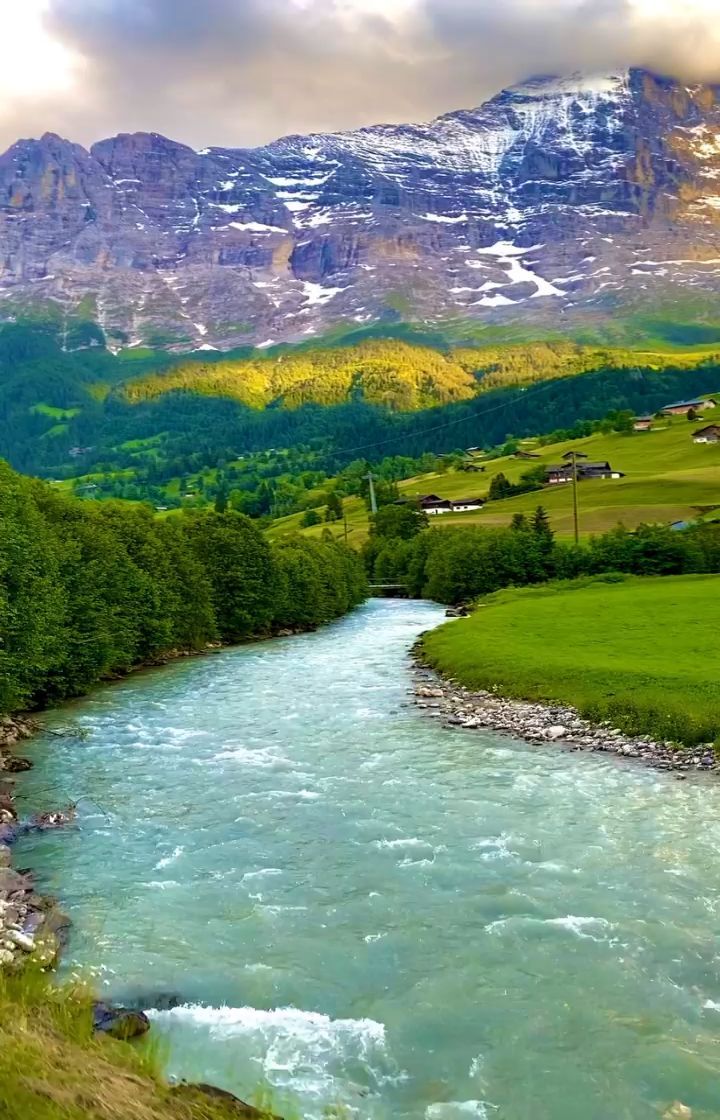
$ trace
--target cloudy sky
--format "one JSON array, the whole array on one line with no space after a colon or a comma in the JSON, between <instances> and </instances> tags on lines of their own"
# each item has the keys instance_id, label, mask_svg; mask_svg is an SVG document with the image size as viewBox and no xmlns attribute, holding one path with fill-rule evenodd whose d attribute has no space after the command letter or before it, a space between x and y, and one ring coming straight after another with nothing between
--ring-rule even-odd
<instances>
[{"instance_id":1,"label":"cloudy sky","mask_svg":"<svg viewBox=\"0 0 720 1120\"><path fill-rule=\"evenodd\" d=\"M629 65L643 65L692 80L720 81L720 0L0 0L0 148L17 138L55 131L85 144L120 131L158 131L195 146L256 144L287 133L343 128L382 121L423 120L450 109L476 105L503 86L537 73L612 70Z\"/></svg>"}]
</instances>

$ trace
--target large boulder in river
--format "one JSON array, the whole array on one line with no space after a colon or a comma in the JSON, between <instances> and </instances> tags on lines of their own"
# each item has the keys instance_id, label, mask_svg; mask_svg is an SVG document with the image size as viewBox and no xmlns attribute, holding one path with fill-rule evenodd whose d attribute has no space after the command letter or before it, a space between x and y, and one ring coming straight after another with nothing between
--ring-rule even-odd
<instances>
[{"instance_id":1,"label":"large boulder in river","mask_svg":"<svg viewBox=\"0 0 720 1120\"><path fill-rule=\"evenodd\" d=\"M128 1041L146 1034L150 1029L150 1019L142 1012L113 1006L100 1002L93 1004L93 1026L96 1033L103 1034L122 1041Z\"/></svg>"},{"instance_id":2,"label":"large boulder in river","mask_svg":"<svg viewBox=\"0 0 720 1120\"><path fill-rule=\"evenodd\" d=\"M246 1103L227 1091L204 1083L192 1084L182 1082L171 1089L172 1094L183 1099L189 1103L201 1104L208 1101L214 1101L223 1105L229 1115L234 1115L250 1120L282 1120L280 1118Z\"/></svg>"}]
</instances>

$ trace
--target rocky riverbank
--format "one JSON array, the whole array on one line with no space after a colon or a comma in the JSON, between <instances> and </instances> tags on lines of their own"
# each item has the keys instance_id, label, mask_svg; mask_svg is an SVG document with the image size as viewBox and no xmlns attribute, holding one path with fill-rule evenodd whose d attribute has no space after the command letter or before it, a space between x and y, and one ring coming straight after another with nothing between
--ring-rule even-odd
<instances>
[{"instance_id":1,"label":"rocky riverbank","mask_svg":"<svg viewBox=\"0 0 720 1120\"><path fill-rule=\"evenodd\" d=\"M14 967L31 960L44 967L51 967L58 958L64 932L69 926L69 922L54 900L40 895L36 892L31 871L13 869L11 846L0 841L0 967ZM18 745L32 736L37 728L31 720L17 717L0 718L0 829L14 826L18 819L14 798L14 775L29 769L31 764L16 753Z\"/></svg>"},{"instance_id":2,"label":"rocky riverbank","mask_svg":"<svg viewBox=\"0 0 720 1120\"><path fill-rule=\"evenodd\" d=\"M414 695L417 706L444 722L444 726L502 732L538 745L550 743L572 750L606 753L630 760L635 760L662 770L674 772L681 781L689 771L711 772L720 770L720 758L710 743L692 747L682 747L670 742L659 742L647 737L630 736L609 724L594 724L586 720L572 707L545 705L508 699L486 691L472 691L452 680L443 679L423 662L422 648L419 644L414 650Z\"/></svg>"}]
</instances>

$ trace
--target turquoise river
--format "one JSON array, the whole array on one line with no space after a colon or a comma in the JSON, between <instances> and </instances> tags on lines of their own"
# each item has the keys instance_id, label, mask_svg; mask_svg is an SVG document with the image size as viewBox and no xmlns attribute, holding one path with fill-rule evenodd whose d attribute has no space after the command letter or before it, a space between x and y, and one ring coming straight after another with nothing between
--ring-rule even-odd
<instances>
[{"instance_id":1,"label":"turquoise river","mask_svg":"<svg viewBox=\"0 0 720 1120\"><path fill-rule=\"evenodd\" d=\"M700 777L682 782L654 770L486 734L445 729L411 704L409 648L418 633L442 621L439 607L424 602L373 601L346 619L312 635L249 645L142 673L48 716L50 728L78 724L89 732L83 740L41 736L29 748L37 767L21 784L26 811L80 800L79 827L23 841L18 862L36 868L43 888L61 898L75 925L63 968L91 976L110 995L145 997L164 1045L170 1075L215 1083L248 1098L269 1085L274 1109L287 1117L349 1116L365 1120L648 1120L667 1115L720 1118L720 783Z\"/></svg>"}]
</instances>

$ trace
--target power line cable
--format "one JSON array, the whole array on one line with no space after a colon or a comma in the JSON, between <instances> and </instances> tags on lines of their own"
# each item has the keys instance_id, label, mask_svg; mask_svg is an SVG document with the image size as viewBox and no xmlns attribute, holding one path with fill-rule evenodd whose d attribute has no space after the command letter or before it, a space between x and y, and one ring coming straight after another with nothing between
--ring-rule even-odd
<instances>
[{"instance_id":1,"label":"power line cable","mask_svg":"<svg viewBox=\"0 0 720 1120\"><path fill-rule=\"evenodd\" d=\"M481 418L471 415L461 417L427 429L421 432L411 433L401 433L389 438L349 448L342 448L344 454L349 454L397 442L400 439L420 439L427 435L456 426L463 423L468 423ZM534 396L554 385L559 379L555 379L522 391L522 396L524 400L529 396ZM517 401L509 401L486 410L482 413L483 417L508 407Z\"/></svg>"}]
</instances>

